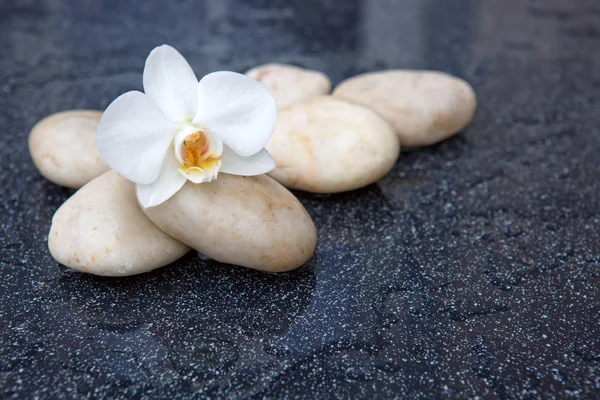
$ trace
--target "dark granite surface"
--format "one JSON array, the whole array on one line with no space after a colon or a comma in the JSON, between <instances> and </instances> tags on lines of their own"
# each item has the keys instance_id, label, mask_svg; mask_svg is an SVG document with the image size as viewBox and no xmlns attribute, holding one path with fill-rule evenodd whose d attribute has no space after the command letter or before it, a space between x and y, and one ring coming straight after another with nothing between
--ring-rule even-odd
<instances>
[{"instance_id":1,"label":"dark granite surface","mask_svg":"<svg viewBox=\"0 0 600 400\"><path fill-rule=\"evenodd\" d=\"M596 1L456 0L164 1L0 0L0 398L332 398L600 398L600 127L600 4ZM320 236L315 256L305 268L278 276L200 260L192 254L161 270L128 279L101 278L73 272L55 263L47 250L46 237L54 210L73 193L48 182L34 169L25 142L33 123L50 113L77 108L103 109L120 93L141 87L142 65L151 48L164 42L173 45L186 56L199 76L219 68L240 71L268 61L288 62L325 71L335 83L358 72L387 68L422 68L443 70L469 80L478 94L479 108L474 122L458 136L435 147L404 153L393 170L381 181L362 190L335 196L298 195L314 219Z\"/></svg>"}]
</instances>

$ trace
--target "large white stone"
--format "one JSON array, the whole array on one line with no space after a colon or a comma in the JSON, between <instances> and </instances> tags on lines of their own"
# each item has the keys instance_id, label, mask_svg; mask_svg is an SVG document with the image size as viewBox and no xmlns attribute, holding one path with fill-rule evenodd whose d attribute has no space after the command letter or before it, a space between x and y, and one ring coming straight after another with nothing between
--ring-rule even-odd
<instances>
[{"instance_id":1,"label":"large white stone","mask_svg":"<svg viewBox=\"0 0 600 400\"><path fill-rule=\"evenodd\" d=\"M29 149L34 163L42 175L54 183L71 188L79 188L103 173L109 170L108 166L103 160L97 147L96 132L99 121L102 115L102 111L80 110L74 110L54 114L43 119L34 126L29 137Z\"/></svg>"},{"instance_id":2,"label":"large white stone","mask_svg":"<svg viewBox=\"0 0 600 400\"><path fill-rule=\"evenodd\" d=\"M393 166L398 157L400 149L398 139L390 125L371 109L331 96L322 96L293 106L279 114L277 125L273 135L266 147L278 166L268 174L287 187L317 193L332 193L352 190L374 183L386 174Z\"/></svg>"},{"instance_id":3,"label":"large white stone","mask_svg":"<svg viewBox=\"0 0 600 400\"><path fill-rule=\"evenodd\" d=\"M137 202L134 184L112 171L109 171L85 185L63 204L55 213L49 235L49 248L52 255L58 262L73 269L97 275L112 276L124 276L142 273L167 265L184 255L190 248L161 231L144 215Z\"/></svg>"},{"instance_id":4,"label":"large white stone","mask_svg":"<svg viewBox=\"0 0 600 400\"><path fill-rule=\"evenodd\" d=\"M245 73L249 76L265 84L272 92L277 102L280 111L294 104L329 93L331 89L331 83L328 77L322 72L310 70L290 65L278 64L267 64L253 68Z\"/></svg>"},{"instance_id":5,"label":"large white stone","mask_svg":"<svg viewBox=\"0 0 600 400\"><path fill-rule=\"evenodd\" d=\"M432 71L391 70L387 71L368 73L352 77L340 83L333 92L334 96L345 99L370 107L390 122L396 131L402 145L411 147L431 145L444 140L465 128L472 119L477 105L475 93L472 88L466 81L442 72Z\"/></svg>"},{"instance_id":6,"label":"large white stone","mask_svg":"<svg viewBox=\"0 0 600 400\"><path fill-rule=\"evenodd\" d=\"M143 210L147 216L161 229L173 237L217 261L266 271L277 272L287 271L303 265L313 254L316 244L316 231L312 220L302 205L288 190L266 175L247 177L219 174L218 179L210 183L194 184L188 181L179 192L161 205Z\"/></svg>"}]
</instances>

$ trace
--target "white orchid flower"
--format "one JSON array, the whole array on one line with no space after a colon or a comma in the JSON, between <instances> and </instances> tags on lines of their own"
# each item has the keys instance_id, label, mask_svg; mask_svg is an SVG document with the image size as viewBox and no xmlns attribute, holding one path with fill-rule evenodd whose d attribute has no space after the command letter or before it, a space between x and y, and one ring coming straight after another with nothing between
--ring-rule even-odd
<instances>
[{"instance_id":1,"label":"white orchid flower","mask_svg":"<svg viewBox=\"0 0 600 400\"><path fill-rule=\"evenodd\" d=\"M261 83L244 75L232 72L221 71L208 74L198 81L191 67L180 53L170 46L164 45L154 49L147 58L143 74L144 93L137 91L130 91L115 99L104 112L98 127L98 147L103 158L112 169L124 177L136 183L136 193L141 206L145 208L158 205L170 198L189 180L195 183L209 182L216 179L219 172L248 176L263 174L275 168L275 162L264 148L274 129L277 117L276 102L269 90Z\"/></svg>"}]
</instances>

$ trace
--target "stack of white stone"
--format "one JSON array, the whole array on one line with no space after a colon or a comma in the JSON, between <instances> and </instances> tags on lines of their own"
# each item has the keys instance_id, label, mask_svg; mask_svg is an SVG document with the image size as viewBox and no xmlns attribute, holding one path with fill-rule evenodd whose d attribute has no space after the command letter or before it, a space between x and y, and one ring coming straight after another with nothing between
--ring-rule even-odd
<instances>
[{"instance_id":1,"label":"stack of white stone","mask_svg":"<svg viewBox=\"0 0 600 400\"><path fill-rule=\"evenodd\" d=\"M273 272L287 271L303 265L313 255L316 245L316 230L312 220L297 198L283 187L317 193L334 193L352 190L374 183L391 170L400 155L400 146L415 147L431 145L447 139L468 126L477 107L475 94L468 82L441 72L397 70L368 73L349 78L338 85L332 92L329 78L323 73L281 64L270 64L254 68L246 73L265 84L272 92L278 104L279 114L276 130L266 147L278 166L266 176L246 177L223 174L214 182L195 185L188 182L181 191L159 206L143 209L138 205L133 184L109 169L102 159L96 145L96 128L103 112L79 110L63 112L45 118L32 129L29 139L29 147L34 162L41 174L54 183L79 190L58 209L53 219L49 237L50 252L58 262L72 268L97 275L114 276L134 275L170 264L193 248L218 261Z\"/></svg>"}]
</instances>

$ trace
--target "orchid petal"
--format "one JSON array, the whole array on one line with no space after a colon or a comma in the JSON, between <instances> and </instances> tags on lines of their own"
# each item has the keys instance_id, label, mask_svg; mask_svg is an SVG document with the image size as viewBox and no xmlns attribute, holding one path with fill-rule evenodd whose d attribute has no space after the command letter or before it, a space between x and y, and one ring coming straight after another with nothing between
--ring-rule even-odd
<instances>
[{"instance_id":1,"label":"orchid petal","mask_svg":"<svg viewBox=\"0 0 600 400\"><path fill-rule=\"evenodd\" d=\"M116 172L128 179L137 183L148 184L156 180L159 174L166 153L173 138L177 131L177 125L167 119L145 94L137 91L131 91L120 96L111 103L103 114L97 129L97 140L99 150L105 162Z\"/></svg>"},{"instance_id":2,"label":"orchid petal","mask_svg":"<svg viewBox=\"0 0 600 400\"><path fill-rule=\"evenodd\" d=\"M169 119L178 123L189 121L194 117L197 107L197 87L198 81L191 67L182 55L172 47L167 45L162 45L154 49L147 58L143 74L143 84L145 93Z\"/></svg>"},{"instance_id":3,"label":"orchid petal","mask_svg":"<svg viewBox=\"0 0 600 400\"><path fill-rule=\"evenodd\" d=\"M234 175L251 176L263 174L273 170L276 166L275 162L266 149L263 149L254 155L246 157L242 157L229 148L225 146L222 157L222 165L220 169L220 172L226 173Z\"/></svg>"},{"instance_id":4,"label":"orchid petal","mask_svg":"<svg viewBox=\"0 0 600 400\"><path fill-rule=\"evenodd\" d=\"M207 75L198 83L198 108L193 122L205 130L218 134L225 144L238 154L245 157L258 153L266 144L274 129L277 118L277 108L275 100L267 87L261 83L247 76L233 72L219 71Z\"/></svg>"},{"instance_id":5,"label":"orchid petal","mask_svg":"<svg viewBox=\"0 0 600 400\"><path fill-rule=\"evenodd\" d=\"M178 169L179 165L172 152L169 152L165 158L158 178L152 184L136 184L136 192L138 201L143 208L155 207L166 201L179 191L186 181L186 177L179 173Z\"/></svg>"}]
</instances>

